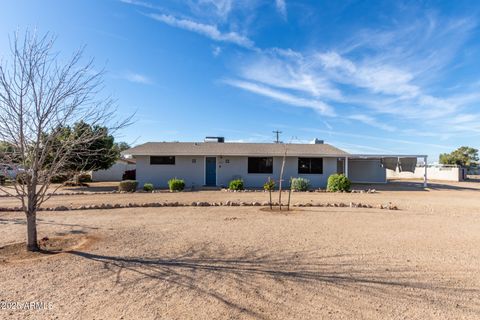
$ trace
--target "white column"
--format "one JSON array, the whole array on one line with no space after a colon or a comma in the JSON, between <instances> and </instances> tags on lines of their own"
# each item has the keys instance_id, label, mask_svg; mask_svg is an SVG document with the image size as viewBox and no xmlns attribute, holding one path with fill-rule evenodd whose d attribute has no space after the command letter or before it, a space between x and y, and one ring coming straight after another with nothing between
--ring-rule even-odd
<instances>
[{"instance_id":1,"label":"white column","mask_svg":"<svg viewBox=\"0 0 480 320\"><path fill-rule=\"evenodd\" d=\"M348 157L345 157L345 171L344 173L347 178L348 178L349 174L348 176Z\"/></svg>"},{"instance_id":2,"label":"white column","mask_svg":"<svg viewBox=\"0 0 480 320\"><path fill-rule=\"evenodd\" d=\"M424 187L427 187L428 186L427 173L427 167L428 169L427 164L428 166L427 161L427 156L425 156L424 159L425 170L424 173Z\"/></svg>"}]
</instances>

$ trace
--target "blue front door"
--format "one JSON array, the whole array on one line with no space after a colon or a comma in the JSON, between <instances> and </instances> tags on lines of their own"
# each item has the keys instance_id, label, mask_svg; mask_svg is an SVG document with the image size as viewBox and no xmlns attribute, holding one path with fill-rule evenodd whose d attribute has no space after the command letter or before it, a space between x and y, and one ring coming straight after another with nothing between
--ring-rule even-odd
<instances>
[{"instance_id":1,"label":"blue front door","mask_svg":"<svg viewBox=\"0 0 480 320\"><path fill-rule=\"evenodd\" d=\"M205 182L206 186L216 186L216 158L214 157L206 157L206 168L205 173L206 171Z\"/></svg>"}]
</instances>

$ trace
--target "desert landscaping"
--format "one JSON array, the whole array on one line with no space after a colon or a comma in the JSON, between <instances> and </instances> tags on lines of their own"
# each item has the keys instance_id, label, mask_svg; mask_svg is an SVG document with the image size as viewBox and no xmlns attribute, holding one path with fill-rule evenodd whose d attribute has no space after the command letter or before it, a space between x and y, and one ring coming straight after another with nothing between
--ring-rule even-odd
<instances>
[{"instance_id":1,"label":"desert landscaping","mask_svg":"<svg viewBox=\"0 0 480 320\"><path fill-rule=\"evenodd\" d=\"M354 185L353 190L376 190L369 193L296 192L292 194L292 211L271 211L264 205L230 206L225 203L263 203L268 200L265 192L197 191L193 192L113 193L115 183L92 183L89 188L62 188L57 192L69 194L52 196L43 206L53 208L61 205L76 210L38 211L38 237L44 252L25 252L25 213L7 210L19 206L18 199L2 195L0 199L0 271L0 294L3 304L17 302L18 306L31 301L47 303L49 307L42 310L19 308L0 308L0 318L11 319L357 319L478 319L480 314L480 185L476 182L443 183L433 182L425 189L417 181L398 181L383 185ZM127 205L136 202L140 207L94 209L92 205L111 204ZM181 203L189 206L141 207L149 203ZM334 203L360 203L371 207L334 207ZM192 206L195 202L223 203L217 206ZM399 210L381 210L378 205L393 205ZM87 211L77 209L82 206L89 206Z\"/></svg>"}]
</instances>

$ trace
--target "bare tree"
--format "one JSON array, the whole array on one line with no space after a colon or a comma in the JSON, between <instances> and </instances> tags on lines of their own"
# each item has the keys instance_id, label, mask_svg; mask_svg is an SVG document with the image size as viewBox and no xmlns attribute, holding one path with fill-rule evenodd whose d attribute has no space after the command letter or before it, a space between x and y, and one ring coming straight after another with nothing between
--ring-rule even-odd
<instances>
[{"instance_id":1,"label":"bare tree","mask_svg":"<svg viewBox=\"0 0 480 320\"><path fill-rule=\"evenodd\" d=\"M279 182L279 209L281 212L282 208L282 186L284 170L285 165L286 161L287 153L287 146L288 145L284 144L284 155L283 155L281 168Z\"/></svg>"},{"instance_id":2,"label":"bare tree","mask_svg":"<svg viewBox=\"0 0 480 320\"><path fill-rule=\"evenodd\" d=\"M58 54L53 51L55 38L48 34L39 37L35 32L27 31L22 38L16 33L10 43L11 61L0 61L0 141L10 147L9 152L2 153L0 162L7 166L17 169L17 177L10 184L0 187L3 191L19 199L27 220L27 251L38 251L36 217L38 208L51 196L50 180L53 176L63 172L69 167L73 155L79 157L91 155L92 152L104 152L81 147L87 146L98 138L99 132L86 131L77 135L67 135L60 129L82 121L95 125L105 125L113 120L115 110L111 99L96 98L103 86L102 77L104 72L95 72L92 59L83 64L83 48L74 53L65 63L60 63ZM112 132L126 126L131 118L107 126Z\"/></svg>"}]
</instances>

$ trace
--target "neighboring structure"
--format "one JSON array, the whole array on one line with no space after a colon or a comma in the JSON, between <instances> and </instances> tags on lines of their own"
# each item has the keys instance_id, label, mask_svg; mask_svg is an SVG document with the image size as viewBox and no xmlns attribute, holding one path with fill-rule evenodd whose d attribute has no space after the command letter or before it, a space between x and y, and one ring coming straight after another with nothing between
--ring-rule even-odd
<instances>
[{"instance_id":1,"label":"neighboring structure","mask_svg":"<svg viewBox=\"0 0 480 320\"><path fill-rule=\"evenodd\" d=\"M387 170L387 179L419 179L423 178L424 173L426 169L429 180L452 181L456 182L463 181L465 177L464 169L458 166L454 165L427 165L427 168L424 165L416 167L414 172L399 172L399 170Z\"/></svg>"},{"instance_id":2,"label":"neighboring structure","mask_svg":"<svg viewBox=\"0 0 480 320\"><path fill-rule=\"evenodd\" d=\"M104 170L92 171L91 175L92 177L92 181L121 181L124 173L127 171L136 169L136 163L135 159L118 159L113 166L108 169Z\"/></svg>"},{"instance_id":3,"label":"neighboring structure","mask_svg":"<svg viewBox=\"0 0 480 320\"><path fill-rule=\"evenodd\" d=\"M345 173L353 182L370 183L387 183L386 170L382 164L382 159L388 156L376 155L352 155L342 150L316 139L314 144L251 143L224 143L222 137L209 137L203 142L149 142L124 151L123 155L131 155L136 161L136 178L141 186L145 183L153 183L156 188L166 188L168 180L174 177L184 179L187 188L197 188L205 186L218 187L228 185L229 181L238 178L243 179L246 187L253 188L261 188L269 177L278 181L285 153L286 159L283 178L286 182L291 177L301 177L309 179L313 188L322 188L326 187L328 177L335 173Z\"/></svg>"}]
</instances>

